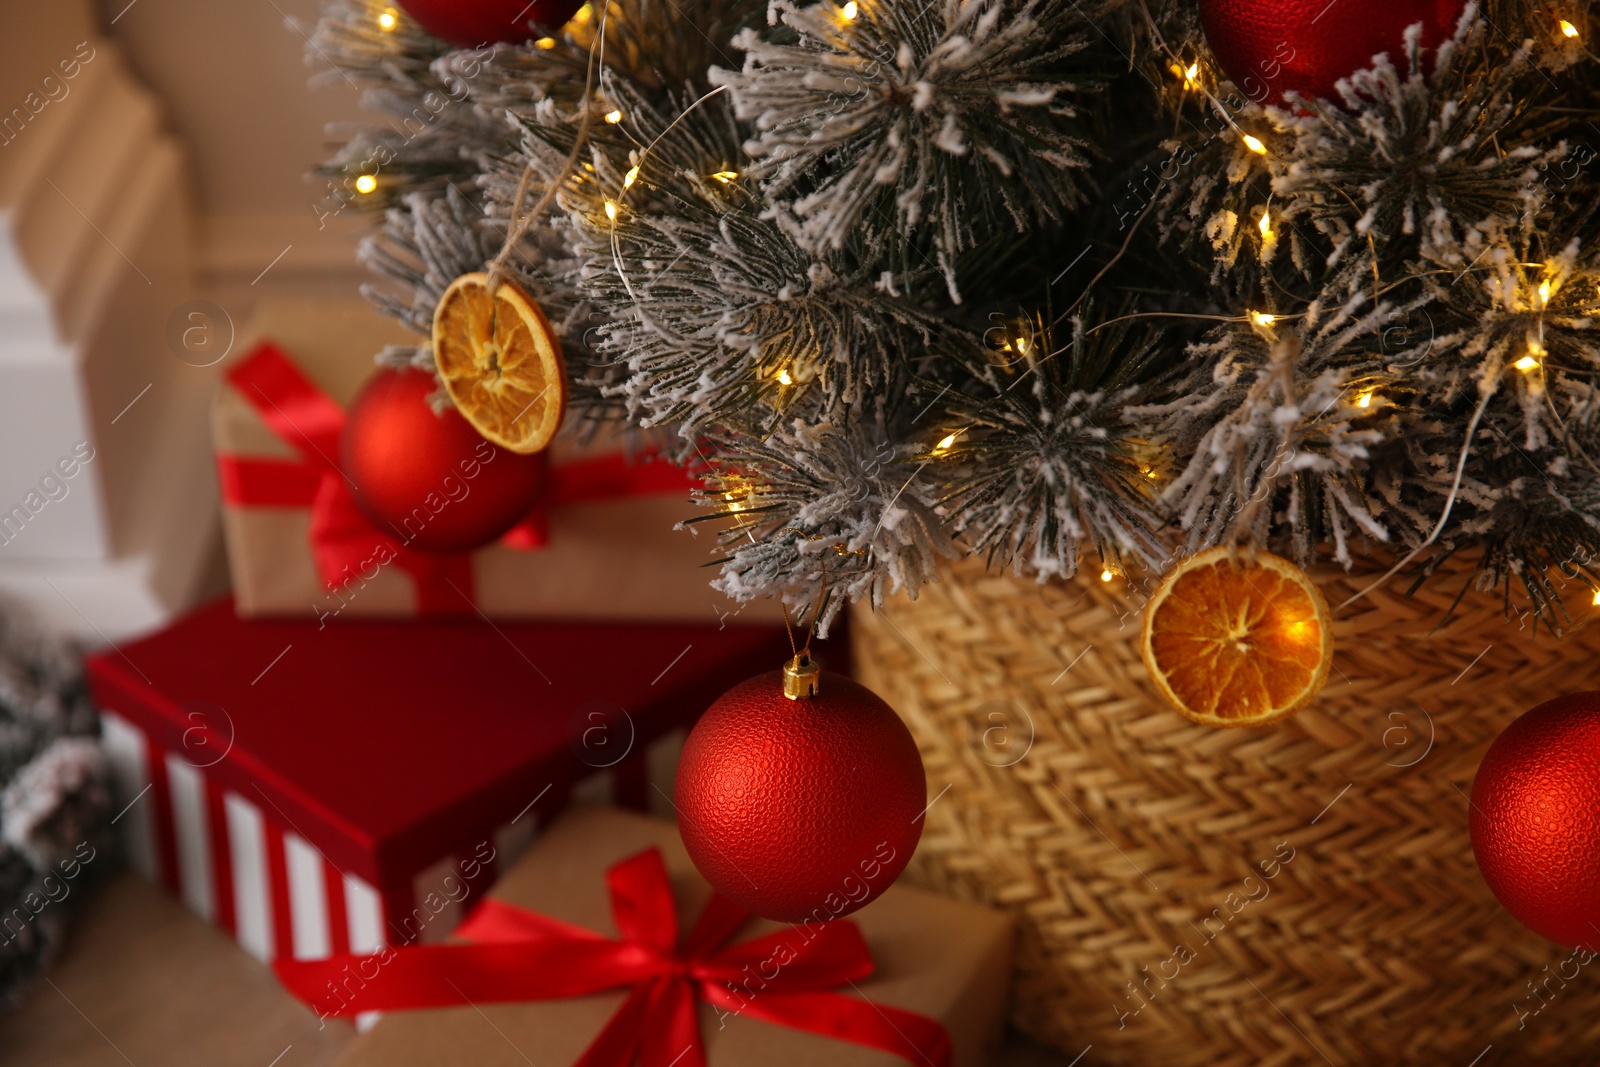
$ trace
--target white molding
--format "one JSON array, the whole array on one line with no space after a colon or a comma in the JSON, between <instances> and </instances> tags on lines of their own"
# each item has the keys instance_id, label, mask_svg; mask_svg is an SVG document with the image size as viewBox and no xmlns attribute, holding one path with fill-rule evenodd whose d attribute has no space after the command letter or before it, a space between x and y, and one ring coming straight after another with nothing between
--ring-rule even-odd
<instances>
[{"instance_id":1,"label":"white molding","mask_svg":"<svg viewBox=\"0 0 1600 1067\"><path fill-rule=\"evenodd\" d=\"M46 623L98 643L157 625L194 603L216 554L220 532L209 432L209 402L221 368L195 366L168 345L168 320L197 295L192 206L183 151L164 127L159 106L129 72L115 41L89 36L69 91L42 108L0 150L0 516L26 509L13 533L0 539L0 590L33 605ZM33 42L36 51L21 53L34 80L49 71L56 44ZM0 40L0 59L15 58L16 39ZM64 457L90 451L93 459L73 466Z\"/></svg>"}]
</instances>

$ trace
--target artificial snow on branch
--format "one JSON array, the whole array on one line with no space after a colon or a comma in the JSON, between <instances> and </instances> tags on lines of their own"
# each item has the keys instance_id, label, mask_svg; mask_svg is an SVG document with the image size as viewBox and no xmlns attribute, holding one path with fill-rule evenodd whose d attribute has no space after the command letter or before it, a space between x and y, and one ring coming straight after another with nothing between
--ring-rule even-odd
<instances>
[{"instance_id":1,"label":"artificial snow on branch","mask_svg":"<svg viewBox=\"0 0 1600 1067\"><path fill-rule=\"evenodd\" d=\"M742 71L713 70L713 81L731 87L738 116L754 126L747 148L768 197L782 202L798 241L811 248L841 249L859 227L890 232L909 243L927 235L955 292L954 259L996 226L1018 231L1060 221L1084 198L1088 160L1078 100L1099 82L1085 65L1074 62L1088 44L1082 14L1065 0L886 0L839 9L830 3L804 5L778 0L771 7L775 29L765 35L746 29L734 42L747 54Z\"/></svg>"}]
</instances>

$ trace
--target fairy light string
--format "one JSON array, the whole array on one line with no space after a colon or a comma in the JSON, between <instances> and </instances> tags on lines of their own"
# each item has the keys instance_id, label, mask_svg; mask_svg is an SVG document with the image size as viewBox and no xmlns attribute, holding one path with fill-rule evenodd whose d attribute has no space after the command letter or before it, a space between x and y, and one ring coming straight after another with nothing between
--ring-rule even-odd
<instances>
[{"instance_id":1,"label":"fairy light string","mask_svg":"<svg viewBox=\"0 0 1600 1067\"><path fill-rule=\"evenodd\" d=\"M730 88L724 84L713 89L691 102L634 157L624 175L614 200L601 194L601 205L607 224L615 269L625 289L637 304L638 296L621 252L618 220L624 222L629 195L643 178L647 180L654 149L701 105ZM560 185L571 174L598 113L608 123L619 125L625 120L622 110L616 107L594 106L591 96L597 52L591 47L585 87L585 104L578 136L561 175L545 192L539 203L526 218L520 214L531 176L531 166L524 174L518 189L514 214L517 223L506 244L491 266L491 279L496 279L496 272L504 267L514 245L525 233L527 228L549 205ZM1250 309L1242 315L1225 316L1154 312L1146 312L1116 317L1090 326L1087 332L1092 333L1128 319L1167 318L1241 323L1273 336L1275 327L1306 318L1306 312L1285 314ZM1539 287L1537 330L1530 330L1525 353L1518 360L1509 361L1509 366L1530 375L1542 368L1546 350L1544 345L1543 315L1554 287L1548 276ZM1173 60L1173 73L1181 77L1184 92L1192 91L1216 102L1202 75L1199 63L1182 60L1168 48L1168 53ZM1294 227L1294 218L1284 213L1274 218L1270 198L1255 223L1262 240L1267 243L1277 237L1280 226ZM1463 441L1462 453L1457 457L1452 487L1438 524L1418 549L1425 547L1436 539L1452 509L1463 473L1468 443ZM945 457L955 450L958 442L974 427L968 425L952 431L941 432L939 441L928 451L931 457ZM1243 148L1256 155L1271 156L1271 151L1261 138L1228 119ZM805 651L809 651L810 641L827 603L826 557L822 558L823 582L812 615ZM1370 384L1363 383L1364 387L1351 398L1350 405L1364 412L1372 409L1379 390ZM799 380L791 362L785 362L772 377L786 390ZM739 171L729 168L702 175L709 182L730 184L740 177ZM1377 275L1377 265L1374 261L1374 295L1379 296L1410 278L1385 285ZM1029 358L1029 370L1036 369L1039 363L1070 351L1071 343L1036 359ZM1090 283L1078 300L1060 318L1066 317L1093 289L1109 268L1109 263ZM604 10L597 39L602 65L605 28ZM1483 414L1482 404L1472 418L1472 428L1476 427ZM841 17L849 22L855 10L841 10ZM822 535L808 535L796 530L789 530L813 540L820 540ZM1135 224L1135 230L1149 212L1148 205ZM1343 607L1365 595L1370 587L1349 600ZM844 545L833 545L835 551L845 555ZM1146 9L1144 14L1154 30L1154 21ZM1120 259L1127 246L1126 241L1115 257ZM786 627L790 620L785 607ZM1161 47L1167 48L1165 40L1160 40ZM1470 264L1465 271L1476 269ZM1406 559L1415 557L1415 550ZM856 554L867 552L861 548Z\"/></svg>"}]
</instances>

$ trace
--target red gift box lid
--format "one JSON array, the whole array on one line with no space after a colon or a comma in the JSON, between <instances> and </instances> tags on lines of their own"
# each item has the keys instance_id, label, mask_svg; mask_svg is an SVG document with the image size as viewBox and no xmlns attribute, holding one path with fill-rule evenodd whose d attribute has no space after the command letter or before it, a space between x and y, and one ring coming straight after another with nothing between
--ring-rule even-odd
<instances>
[{"instance_id":1,"label":"red gift box lid","mask_svg":"<svg viewBox=\"0 0 1600 1067\"><path fill-rule=\"evenodd\" d=\"M541 807L561 800L572 783L696 716L723 691L749 676L781 665L789 650L782 630L769 627L465 620L241 620L223 599L140 641L99 652L88 659L89 684L100 706L129 720L165 750L181 754L221 786L260 804L264 813L317 846L332 863L381 887L403 885L419 870L455 849L480 841L540 797Z\"/></svg>"}]
</instances>

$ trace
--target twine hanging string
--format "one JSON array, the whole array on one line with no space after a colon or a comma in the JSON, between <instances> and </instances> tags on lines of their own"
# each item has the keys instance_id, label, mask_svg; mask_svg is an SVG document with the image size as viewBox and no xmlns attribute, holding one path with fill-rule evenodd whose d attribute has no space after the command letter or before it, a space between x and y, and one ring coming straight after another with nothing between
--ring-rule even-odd
<instances>
[{"instance_id":1,"label":"twine hanging string","mask_svg":"<svg viewBox=\"0 0 1600 1067\"><path fill-rule=\"evenodd\" d=\"M606 21L608 5L601 3L598 32L595 40L591 45L586 66L586 77L582 99L582 113L576 138L561 170L532 209L524 214L523 207L535 172L531 159L524 167L513 202L512 218L503 246L487 267L488 289L491 297L506 277L508 265L520 242L535 222L543 217L562 185L571 174L586 143L592 126L595 109L592 98L597 63L603 66Z\"/></svg>"}]
</instances>

